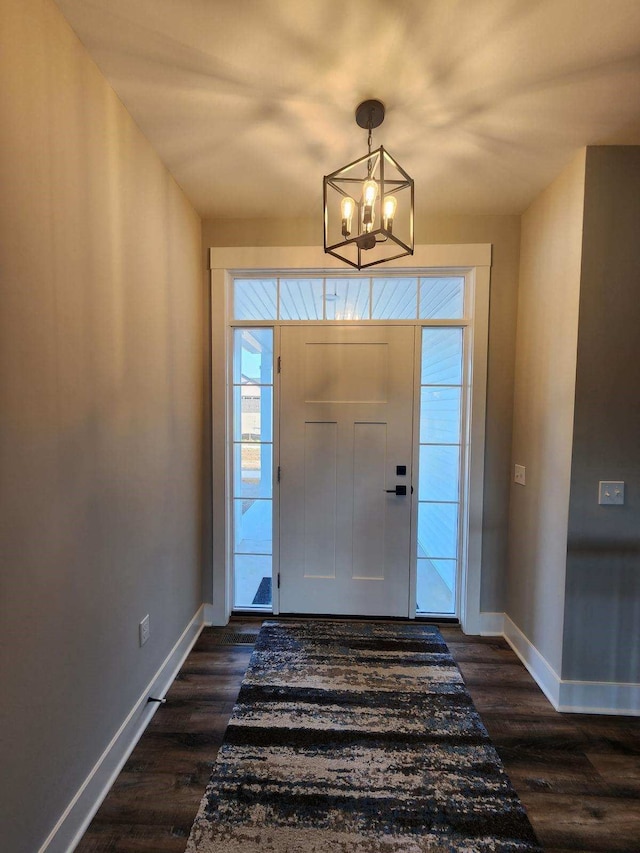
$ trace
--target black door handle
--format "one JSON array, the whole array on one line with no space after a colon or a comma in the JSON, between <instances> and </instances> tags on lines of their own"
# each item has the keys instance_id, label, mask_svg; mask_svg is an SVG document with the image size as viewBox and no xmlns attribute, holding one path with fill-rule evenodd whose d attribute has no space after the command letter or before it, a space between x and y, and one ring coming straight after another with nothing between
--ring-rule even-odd
<instances>
[{"instance_id":1,"label":"black door handle","mask_svg":"<svg viewBox=\"0 0 640 853\"><path fill-rule=\"evenodd\" d=\"M398 496L406 496L407 492L407 488L406 485L398 485L392 489L384 490L388 493L392 493Z\"/></svg>"}]
</instances>

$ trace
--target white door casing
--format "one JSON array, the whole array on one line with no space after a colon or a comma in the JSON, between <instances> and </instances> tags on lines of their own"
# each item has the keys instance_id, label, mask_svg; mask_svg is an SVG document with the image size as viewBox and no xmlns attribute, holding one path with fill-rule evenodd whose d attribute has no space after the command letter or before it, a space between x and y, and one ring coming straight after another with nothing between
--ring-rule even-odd
<instances>
[{"instance_id":1,"label":"white door casing","mask_svg":"<svg viewBox=\"0 0 640 853\"><path fill-rule=\"evenodd\" d=\"M283 327L281 339L280 410L280 612L409 617L411 548L411 491L415 329L404 326L301 326ZM393 491L398 484L407 494L398 496ZM397 475L397 466L405 466L406 474Z\"/></svg>"},{"instance_id":2,"label":"white door casing","mask_svg":"<svg viewBox=\"0 0 640 853\"><path fill-rule=\"evenodd\" d=\"M211 332L212 364L211 369L212 465L212 505L211 574L205 577L205 624L221 625L228 623L232 610L230 545L232 534L229 524L227 500L230 469L226 427L228 425L228 337L231 331L229 294L234 275L263 275L274 271L299 273L344 271L344 265L324 254L321 247L242 247L214 247L209 249L209 266L211 278ZM394 263L388 272L412 270L446 275L456 271L467 275L468 295L467 321L472 325L471 346L473 369L469 379L471 387L471 404L467 412L468 457L467 464L468 480L465 486L464 553L462 562L460 616L462 629L469 634L480 634L486 621L480 610L485 425L490 274L492 249L491 244L470 244L416 245L413 257L404 258ZM273 612L278 612L276 595Z\"/></svg>"}]
</instances>

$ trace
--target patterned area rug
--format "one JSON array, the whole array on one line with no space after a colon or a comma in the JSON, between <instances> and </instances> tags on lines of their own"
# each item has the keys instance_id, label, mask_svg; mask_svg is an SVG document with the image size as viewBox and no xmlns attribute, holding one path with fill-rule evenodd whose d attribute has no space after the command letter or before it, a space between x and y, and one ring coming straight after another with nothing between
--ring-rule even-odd
<instances>
[{"instance_id":1,"label":"patterned area rug","mask_svg":"<svg viewBox=\"0 0 640 853\"><path fill-rule=\"evenodd\" d=\"M531 826L466 689L460 673L436 627L422 625L331 621L264 622L210 782L191 832L186 853L412 853L420 851L463 851L467 853L508 853L540 851Z\"/></svg>"}]
</instances>

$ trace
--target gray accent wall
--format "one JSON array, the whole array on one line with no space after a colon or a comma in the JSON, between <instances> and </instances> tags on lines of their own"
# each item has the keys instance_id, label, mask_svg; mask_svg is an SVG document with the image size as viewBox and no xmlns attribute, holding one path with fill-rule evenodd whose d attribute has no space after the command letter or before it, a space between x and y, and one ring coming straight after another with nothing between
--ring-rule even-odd
<instances>
[{"instance_id":1,"label":"gray accent wall","mask_svg":"<svg viewBox=\"0 0 640 853\"><path fill-rule=\"evenodd\" d=\"M4 0L0 25L0 110L3 118L0 139L0 412L0 848L13 853L37 852L198 609L202 603L203 285L200 220L51 0ZM148 613L152 636L139 648L138 623Z\"/></svg>"},{"instance_id":2,"label":"gray accent wall","mask_svg":"<svg viewBox=\"0 0 640 853\"><path fill-rule=\"evenodd\" d=\"M526 486L511 484L507 616L562 681L630 685L640 684L640 319L640 147L598 146L584 149L523 216L516 357L513 448L512 462L526 466ZM619 507L598 505L599 480L620 480L625 482L625 504Z\"/></svg>"},{"instance_id":3,"label":"gray accent wall","mask_svg":"<svg viewBox=\"0 0 640 853\"><path fill-rule=\"evenodd\" d=\"M564 646L562 674L564 679L628 683L640 683L640 412L640 147L588 147L587 152L575 404L568 527ZM601 479L625 481L625 504L621 506L599 506L598 483Z\"/></svg>"}]
</instances>

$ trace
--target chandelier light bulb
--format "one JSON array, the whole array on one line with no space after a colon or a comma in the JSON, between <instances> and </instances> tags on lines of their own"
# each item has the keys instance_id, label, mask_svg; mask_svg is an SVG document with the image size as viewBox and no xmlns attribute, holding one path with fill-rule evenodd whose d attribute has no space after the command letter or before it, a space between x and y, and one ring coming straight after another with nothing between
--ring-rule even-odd
<instances>
[{"instance_id":1,"label":"chandelier light bulb","mask_svg":"<svg viewBox=\"0 0 640 853\"><path fill-rule=\"evenodd\" d=\"M371 179L364 182L363 187L363 195L365 204L370 205L374 205L378 189L376 180Z\"/></svg>"},{"instance_id":2,"label":"chandelier light bulb","mask_svg":"<svg viewBox=\"0 0 640 853\"><path fill-rule=\"evenodd\" d=\"M384 198L383 209L383 226L387 231L392 232L393 226L393 219L394 219L397 206L397 199L393 196L387 196Z\"/></svg>"},{"instance_id":3,"label":"chandelier light bulb","mask_svg":"<svg viewBox=\"0 0 640 853\"><path fill-rule=\"evenodd\" d=\"M363 182L363 209L362 220L363 230L366 234L372 230L374 222L374 206L378 190L377 181L370 179Z\"/></svg>"},{"instance_id":4,"label":"chandelier light bulb","mask_svg":"<svg viewBox=\"0 0 640 853\"><path fill-rule=\"evenodd\" d=\"M341 206L342 230L342 235L346 238L350 236L352 228L352 220L356 205L353 198L347 196L342 199Z\"/></svg>"}]
</instances>

